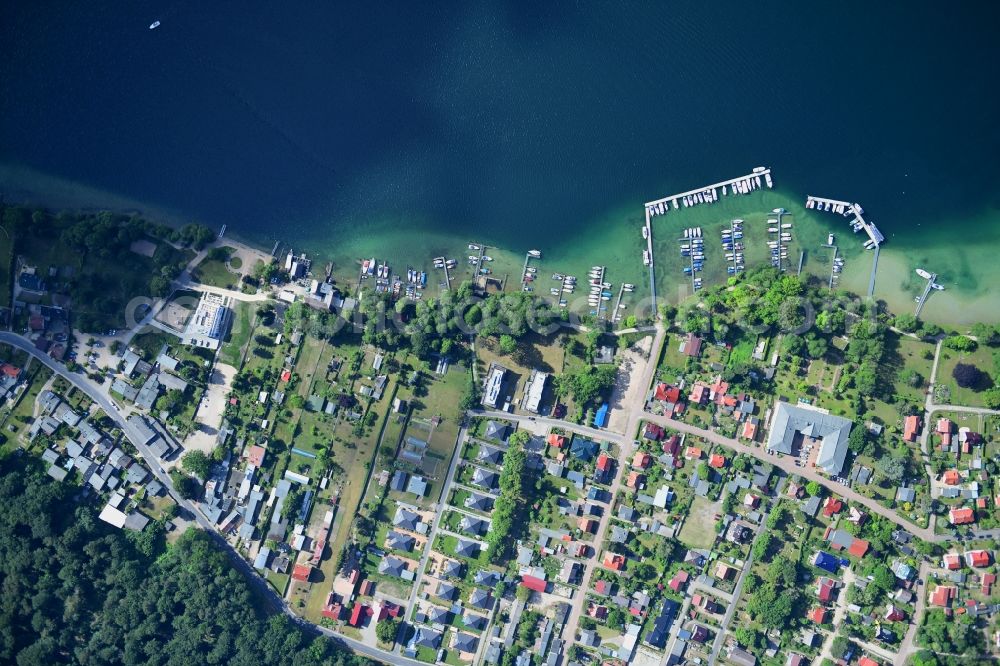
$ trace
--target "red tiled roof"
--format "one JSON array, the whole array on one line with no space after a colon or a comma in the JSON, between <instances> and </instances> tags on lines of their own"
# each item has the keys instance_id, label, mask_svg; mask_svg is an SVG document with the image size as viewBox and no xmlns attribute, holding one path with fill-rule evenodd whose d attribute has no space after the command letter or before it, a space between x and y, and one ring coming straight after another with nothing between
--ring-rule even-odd
<instances>
[{"instance_id":1,"label":"red tiled roof","mask_svg":"<svg viewBox=\"0 0 1000 666\"><path fill-rule=\"evenodd\" d=\"M627 487L632 488L636 488L644 477L644 475L636 471L631 471L628 476L626 483Z\"/></svg>"},{"instance_id":2,"label":"red tiled roof","mask_svg":"<svg viewBox=\"0 0 1000 666\"><path fill-rule=\"evenodd\" d=\"M654 396L655 400L666 402L678 402L680 399L680 389L675 386L668 385L664 383L661 383L657 385Z\"/></svg>"},{"instance_id":3,"label":"red tiled roof","mask_svg":"<svg viewBox=\"0 0 1000 666\"><path fill-rule=\"evenodd\" d=\"M607 471L610 467L610 458L606 454L602 453L597 459L596 468L601 471Z\"/></svg>"},{"instance_id":4,"label":"red tiled roof","mask_svg":"<svg viewBox=\"0 0 1000 666\"><path fill-rule=\"evenodd\" d=\"M546 588L546 581L534 576L524 575L521 581L521 586L537 592L544 593Z\"/></svg>"},{"instance_id":5,"label":"red tiled roof","mask_svg":"<svg viewBox=\"0 0 1000 666\"><path fill-rule=\"evenodd\" d=\"M949 553L944 555L943 560L944 567L949 570L958 570L961 566L961 559L959 555L955 553Z\"/></svg>"},{"instance_id":6,"label":"red tiled roof","mask_svg":"<svg viewBox=\"0 0 1000 666\"><path fill-rule=\"evenodd\" d=\"M604 566L617 571L624 569L625 563L625 558L621 555L608 552L605 555L603 562Z\"/></svg>"},{"instance_id":7,"label":"red tiled roof","mask_svg":"<svg viewBox=\"0 0 1000 666\"><path fill-rule=\"evenodd\" d=\"M848 549L849 553L854 556L860 558L866 554L870 545L868 541L855 538Z\"/></svg>"},{"instance_id":8,"label":"red tiled roof","mask_svg":"<svg viewBox=\"0 0 1000 666\"><path fill-rule=\"evenodd\" d=\"M859 659L858 666L881 666L878 662L866 656L863 656Z\"/></svg>"},{"instance_id":9,"label":"red tiled roof","mask_svg":"<svg viewBox=\"0 0 1000 666\"><path fill-rule=\"evenodd\" d=\"M911 442L915 441L918 432L920 428L920 417L916 415L910 415L904 421L904 439Z\"/></svg>"},{"instance_id":10,"label":"red tiled roof","mask_svg":"<svg viewBox=\"0 0 1000 666\"><path fill-rule=\"evenodd\" d=\"M362 615L365 613L366 607L360 604L355 604L352 611L349 621L349 625L356 627L360 625L362 619Z\"/></svg>"},{"instance_id":11,"label":"red tiled roof","mask_svg":"<svg viewBox=\"0 0 1000 666\"><path fill-rule=\"evenodd\" d=\"M831 517L843 509L843 502L839 499L832 497L828 497L825 501L823 507L823 515L827 517Z\"/></svg>"},{"instance_id":12,"label":"red tiled roof","mask_svg":"<svg viewBox=\"0 0 1000 666\"><path fill-rule=\"evenodd\" d=\"M717 454L713 454L710 458L709 465L716 468L721 468L725 466L726 460L724 456Z\"/></svg>"},{"instance_id":13,"label":"red tiled roof","mask_svg":"<svg viewBox=\"0 0 1000 666\"><path fill-rule=\"evenodd\" d=\"M652 458L648 453L641 451L637 451L634 456L631 464L633 468L645 469L651 465Z\"/></svg>"},{"instance_id":14,"label":"red tiled roof","mask_svg":"<svg viewBox=\"0 0 1000 666\"><path fill-rule=\"evenodd\" d=\"M931 594L930 599L930 603L933 605L943 607L948 607L957 594L957 588L953 586L946 586L938 585Z\"/></svg>"},{"instance_id":15,"label":"red tiled roof","mask_svg":"<svg viewBox=\"0 0 1000 666\"><path fill-rule=\"evenodd\" d=\"M966 559L969 565L975 567L984 567L989 565L990 561L990 554L985 550L975 550L966 552Z\"/></svg>"},{"instance_id":16,"label":"red tiled roof","mask_svg":"<svg viewBox=\"0 0 1000 666\"><path fill-rule=\"evenodd\" d=\"M822 607L816 607L810 612L809 616L812 621L818 624L823 624L826 619L826 609Z\"/></svg>"},{"instance_id":17,"label":"red tiled roof","mask_svg":"<svg viewBox=\"0 0 1000 666\"><path fill-rule=\"evenodd\" d=\"M8 363L3 363L0 367L0 372L5 375L11 377L18 377L21 371L19 368Z\"/></svg>"},{"instance_id":18,"label":"red tiled roof","mask_svg":"<svg viewBox=\"0 0 1000 666\"><path fill-rule=\"evenodd\" d=\"M293 570L292 579L302 582L308 582L311 574L312 568L309 564L296 564Z\"/></svg>"},{"instance_id":19,"label":"red tiled roof","mask_svg":"<svg viewBox=\"0 0 1000 666\"><path fill-rule=\"evenodd\" d=\"M248 451L247 456L250 464L256 467L260 468L266 453L266 449L258 445L253 445Z\"/></svg>"},{"instance_id":20,"label":"red tiled roof","mask_svg":"<svg viewBox=\"0 0 1000 666\"><path fill-rule=\"evenodd\" d=\"M568 439L564 436L553 433L547 437L547 443L551 446L558 448L560 448L564 446L567 440Z\"/></svg>"},{"instance_id":21,"label":"red tiled roof","mask_svg":"<svg viewBox=\"0 0 1000 666\"><path fill-rule=\"evenodd\" d=\"M288 382L291 378L291 372L290 370L286 368L282 372L280 376L281 381L286 382Z\"/></svg>"},{"instance_id":22,"label":"red tiled roof","mask_svg":"<svg viewBox=\"0 0 1000 666\"><path fill-rule=\"evenodd\" d=\"M964 507L960 508L954 508L949 511L949 521L953 524L966 524L975 522L975 515L972 508Z\"/></svg>"},{"instance_id":23,"label":"red tiled roof","mask_svg":"<svg viewBox=\"0 0 1000 666\"><path fill-rule=\"evenodd\" d=\"M744 424L742 436L747 439L754 439L756 435L757 429L757 423L748 420Z\"/></svg>"},{"instance_id":24,"label":"red tiled roof","mask_svg":"<svg viewBox=\"0 0 1000 666\"><path fill-rule=\"evenodd\" d=\"M692 459L700 459L702 455L702 452L700 448L691 446L686 448L684 455L685 458Z\"/></svg>"},{"instance_id":25,"label":"red tiled roof","mask_svg":"<svg viewBox=\"0 0 1000 666\"><path fill-rule=\"evenodd\" d=\"M958 471L954 469L950 469L945 471L942 477L942 482L948 485L957 485L960 481L960 476Z\"/></svg>"}]
</instances>

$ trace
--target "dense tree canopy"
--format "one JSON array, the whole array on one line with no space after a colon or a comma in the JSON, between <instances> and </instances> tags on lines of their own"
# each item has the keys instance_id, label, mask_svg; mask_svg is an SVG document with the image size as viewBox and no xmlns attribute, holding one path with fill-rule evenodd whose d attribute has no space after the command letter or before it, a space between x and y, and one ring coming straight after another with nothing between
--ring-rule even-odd
<instances>
[{"instance_id":1,"label":"dense tree canopy","mask_svg":"<svg viewBox=\"0 0 1000 666\"><path fill-rule=\"evenodd\" d=\"M337 650L326 638L313 639L294 626L285 615L266 616L260 611L264 605L206 533L191 528L169 548L156 538L155 522L138 534L119 531L98 520L95 506L74 503L75 487L50 481L22 457L0 460L0 578L5 592L0 598L0 662L30 664L228 664L361 665L369 662Z\"/></svg>"}]
</instances>

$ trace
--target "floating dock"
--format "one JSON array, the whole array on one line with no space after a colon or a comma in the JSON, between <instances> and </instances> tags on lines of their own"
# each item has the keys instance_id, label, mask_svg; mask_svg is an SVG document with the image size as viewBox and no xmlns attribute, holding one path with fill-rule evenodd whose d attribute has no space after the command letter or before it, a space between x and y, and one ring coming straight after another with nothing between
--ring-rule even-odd
<instances>
[{"instance_id":1,"label":"floating dock","mask_svg":"<svg viewBox=\"0 0 1000 666\"><path fill-rule=\"evenodd\" d=\"M870 238L865 247L869 249L877 248L885 239L883 235L874 224L863 217L864 211L860 204L809 195L806 201L806 208L811 209L837 213L849 218L853 216L852 227L855 232L863 229Z\"/></svg>"},{"instance_id":2,"label":"floating dock","mask_svg":"<svg viewBox=\"0 0 1000 666\"><path fill-rule=\"evenodd\" d=\"M706 203L713 203L719 200L720 191L723 196L749 194L764 187L773 188L770 167L756 167L751 174L730 179L692 190L668 196L645 203L645 208L647 212L647 221L653 216L666 214L672 206L674 210Z\"/></svg>"},{"instance_id":3,"label":"floating dock","mask_svg":"<svg viewBox=\"0 0 1000 666\"><path fill-rule=\"evenodd\" d=\"M657 311L656 306L656 298L655 277L654 264L653 241L653 232L651 222L652 215L648 204L645 210L645 226L647 231L646 238L647 251L649 259L649 269L650 291L654 316Z\"/></svg>"},{"instance_id":4,"label":"floating dock","mask_svg":"<svg viewBox=\"0 0 1000 666\"><path fill-rule=\"evenodd\" d=\"M936 283L937 273L929 273L918 268L917 274L925 278L927 282L923 291L920 296L916 299L917 303L915 311L915 316L919 317L921 312L932 289L943 290L942 286Z\"/></svg>"}]
</instances>

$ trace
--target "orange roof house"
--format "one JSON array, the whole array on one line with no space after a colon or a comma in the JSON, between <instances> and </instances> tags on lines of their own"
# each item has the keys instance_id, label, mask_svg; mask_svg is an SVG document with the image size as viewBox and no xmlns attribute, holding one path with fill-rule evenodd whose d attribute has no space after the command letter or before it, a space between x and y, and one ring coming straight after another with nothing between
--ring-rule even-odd
<instances>
[{"instance_id":1,"label":"orange roof house","mask_svg":"<svg viewBox=\"0 0 1000 666\"><path fill-rule=\"evenodd\" d=\"M904 420L904 432L903 437L905 441L914 442L916 441L921 425L919 415L912 415L906 417Z\"/></svg>"},{"instance_id":2,"label":"orange roof house","mask_svg":"<svg viewBox=\"0 0 1000 666\"><path fill-rule=\"evenodd\" d=\"M636 471L631 471L627 478L626 485L627 487L635 489L644 481L645 477L646 476Z\"/></svg>"},{"instance_id":3,"label":"orange roof house","mask_svg":"<svg viewBox=\"0 0 1000 666\"><path fill-rule=\"evenodd\" d=\"M973 508L963 507L961 508L952 508L949 512L949 522L954 525L969 524L975 522L975 516Z\"/></svg>"},{"instance_id":4,"label":"orange roof house","mask_svg":"<svg viewBox=\"0 0 1000 666\"><path fill-rule=\"evenodd\" d=\"M715 572L715 577L721 580L727 580L733 573L734 569L722 562L719 562Z\"/></svg>"},{"instance_id":5,"label":"orange roof house","mask_svg":"<svg viewBox=\"0 0 1000 666\"><path fill-rule=\"evenodd\" d=\"M931 605L942 607L949 607L951 601L955 599L957 595L957 588L954 586L947 586L937 585L933 592L931 593L929 601Z\"/></svg>"},{"instance_id":6,"label":"orange roof house","mask_svg":"<svg viewBox=\"0 0 1000 666\"><path fill-rule=\"evenodd\" d=\"M561 448L565 445L567 441L567 437L553 433L548 436L547 441L548 445L557 448Z\"/></svg>"},{"instance_id":7,"label":"orange roof house","mask_svg":"<svg viewBox=\"0 0 1000 666\"><path fill-rule=\"evenodd\" d=\"M17 378L21 372L20 368L19 368L8 363L3 363L0 367L0 373L8 377Z\"/></svg>"},{"instance_id":8,"label":"orange roof house","mask_svg":"<svg viewBox=\"0 0 1000 666\"><path fill-rule=\"evenodd\" d=\"M847 550L852 555L859 558L863 557L867 552L870 546L869 541L855 538Z\"/></svg>"},{"instance_id":9,"label":"orange roof house","mask_svg":"<svg viewBox=\"0 0 1000 666\"><path fill-rule=\"evenodd\" d=\"M954 469L946 470L942 476L942 482L947 485L958 485L960 482L960 475L958 471Z\"/></svg>"},{"instance_id":10,"label":"orange roof house","mask_svg":"<svg viewBox=\"0 0 1000 666\"><path fill-rule=\"evenodd\" d=\"M880 663L866 656L863 656L859 659L858 666L881 666Z\"/></svg>"},{"instance_id":11,"label":"orange roof house","mask_svg":"<svg viewBox=\"0 0 1000 666\"><path fill-rule=\"evenodd\" d=\"M291 377L291 370L286 368L282 370L280 377L281 381L286 382L290 381Z\"/></svg>"},{"instance_id":12,"label":"orange roof house","mask_svg":"<svg viewBox=\"0 0 1000 666\"><path fill-rule=\"evenodd\" d=\"M831 517L843 509L843 502L839 499L835 498L831 496L826 499L823 506L823 515L827 517Z\"/></svg>"},{"instance_id":13,"label":"orange roof house","mask_svg":"<svg viewBox=\"0 0 1000 666\"><path fill-rule=\"evenodd\" d=\"M623 555L607 552L605 555L603 562L604 566L613 570L618 571L624 570L626 561Z\"/></svg>"},{"instance_id":14,"label":"orange roof house","mask_svg":"<svg viewBox=\"0 0 1000 666\"><path fill-rule=\"evenodd\" d=\"M665 383L659 383L656 387L653 399L664 402L678 402L681 396L679 387L668 385Z\"/></svg>"},{"instance_id":15,"label":"orange roof house","mask_svg":"<svg viewBox=\"0 0 1000 666\"><path fill-rule=\"evenodd\" d=\"M743 438L751 440L755 439L757 432L758 423L753 419L749 419L744 422L742 433Z\"/></svg>"},{"instance_id":16,"label":"orange roof house","mask_svg":"<svg viewBox=\"0 0 1000 666\"><path fill-rule=\"evenodd\" d=\"M702 452L700 448L691 446L686 448L684 455L684 457L690 460L699 460L702 456Z\"/></svg>"},{"instance_id":17,"label":"orange roof house","mask_svg":"<svg viewBox=\"0 0 1000 666\"><path fill-rule=\"evenodd\" d=\"M956 553L948 553L943 556L943 566L949 570L956 570L961 568L961 557Z\"/></svg>"},{"instance_id":18,"label":"orange roof house","mask_svg":"<svg viewBox=\"0 0 1000 666\"><path fill-rule=\"evenodd\" d=\"M652 464L652 457L648 453L641 451L637 451L634 456L631 464L633 468L640 469L646 469Z\"/></svg>"},{"instance_id":19,"label":"orange roof house","mask_svg":"<svg viewBox=\"0 0 1000 666\"><path fill-rule=\"evenodd\" d=\"M292 573L291 579L302 582L308 582L310 578L311 572L314 569L308 564L296 564Z\"/></svg>"},{"instance_id":20,"label":"orange roof house","mask_svg":"<svg viewBox=\"0 0 1000 666\"><path fill-rule=\"evenodd\" d=\"M981 550L967 551L965 554L965 558L968 565L974 567L985 567L990 565L990 555L988 551L980 549Z\"/></svg>"},{"instance_id":21,"label":"orange roof house","mask_svg":"<svg viewBox=\"0 0 1000 666\"><path fill-rule=\"evenodd\" d=\"M688 572L684 570L679 570L669 582L668 585L674 592L679 592L682 586L688 582L689 576Z\"/></svg>"},{"instance_id":22,"label":"orange roof house","mask_svg":"<svg viewBox=\"0 0 1000 666\"><path fill-rule=\"evenodd\" d=\"M608 471L610 468L610 457L603 453L597 458L596 465L596 469L602 471Z\"/></svg>"},{"instance_id":23,"label":"orange roof house","mask_svg":"<svg viewBox=\"0 0 1000 666\"><path fill-rule=\"evenodd\" d=\"M717 454L713 454L709 460L709 466L716 468L723 468L726 463L726 459L724 456Z\"/></svg>"},{"instance_id":24,"label":"orange roof house","mask_svg":"<svg viewBox=\"0 0 1000 666\"><path fill-rule=\"evenodd\" d=\"M950 446L952 437L952 422L946 418L939 418L935 431L940 435L943 445Z\"/></svg>"},{"instance_id":25,"label":"orange roof house","mask_svg":"<svg viewBox=\"0 0 1000 666\"><path fill-rule=\"evenodd\" d=\"M581 518L578 522L578 526L580 530L586 533L590 533L595 530L596 524L593 520L586 518Z\"/></svg>"},{"instance_id":26,"label":"orange roof house","mask_svg":"<svg viewBox=\"0 0 1000 666\"><path fill-rule=\"evenodd\" d=\"M249 464L253 465L254 467L261 468L266 452L266 449L258 445L254 445L249 448L247 455Z\"/></svg>"},{"instance_id":27,"label":"orange roof house","mask_svg":"<svg viewBox=\"0 0 1000 666\"><path fill-rule=\"evenodd\" d=\"M709 387L700 383L695 383L692 388L692 390L689 398L692 403L697 404L701 404L706 401L709 395Z\"/></svg>"},{"instance_id":28,"label":"orange roof house","mask_svg":"<svg viewBox=\"0 0 1000 666\"><path fill-rule=\"evenodd\" d=\"M823 624L826 622L827 610L820 606L819 606L810 611L809 616L810 619L817 624Z\"/></svg>"}]
</instances>

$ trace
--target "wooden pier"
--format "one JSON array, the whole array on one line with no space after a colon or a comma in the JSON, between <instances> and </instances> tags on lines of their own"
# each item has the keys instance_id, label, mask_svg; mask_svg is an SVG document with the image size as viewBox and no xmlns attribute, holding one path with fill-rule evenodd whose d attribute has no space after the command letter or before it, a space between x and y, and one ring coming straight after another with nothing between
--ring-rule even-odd
<instances>
[{"instance_id":1,"label":"wooden pier","mask_svg":"<svg viewBox=\"0 0 1000 666\"><path fill-rule=\"evenodd\" d=\"M820 210L837 213L849 218L853 216L852 226L855 232L863 228L874 247L877 248L885 239L883 235L874 224L868 221L863 217L864 211L860 204L809 195L806 201L806 209Z\"/></svg>"},{"instance_id":2,"label":"wooden pier","mask_svg":"<svg viewBox=\"0 0 1000 666\"><path fill-rule=\"evenodd\" d=\"M927 282L922 293L917 299L917 303L914 316L919 317L929 295L932 289L936 288L940 289L943 288L936 284L936 278L938 277L936 273L929 273L929 277L927 278Z\"/></svg>"},{"instance_id":3,"label":"wooden pier","mask_svg":"<svg viewBox=\"0 0 1000 666\"><path fill-rule=\"evenodd\" d=\"M654 264L653 241L653 232L651 222L651 212L648 205L645 210L645 227L647 231L646 236L646 242L649 261L649 268L650 290L653 312L656 313L656 293Z\"/></svg>"},{"instance_id":4,"label":"wooden pier","mask_svg":"<svg viewBox=\"0 0 1000 666\"><path fill-rule=\"evenodd\" d=\"M877 273L877 269L880 247L880 246L877 242L874 247L874 253L869 285L867 296L869 300L874 297L874 293Z\"/></svg>"},{"instance_id":5,"label":"wooden pier","mask_svg":"<svg viewBox=\"0 0 1000 666\"><path fill-rule=\"evenodd\" d=\"M620 287L618 296L615 303L614 309L614 313L612 317L612 322L618 322L621 318L619 313L620 311L620 307L624 292L624 283L622 283Z\"/></svg>"},{"instance_id":6,"label":"wooden pier","mask_svg":"<svg viewBox=\"0 0 1000 666\"><path fill-rule=\"evenodd\" d=\"M698 203L713 203L718 200L719 190L723 190L723 197L727 192L726 187L734 194L748 194L764 187L772 188L771 171L769 167L757 167L752 173L688 191L671 195L645 203L645 207L649 215L665 214L672 203L674 210L680 209L685 197L696 197L701 194L706 200Z\"/></svg>"}]
</instances>

